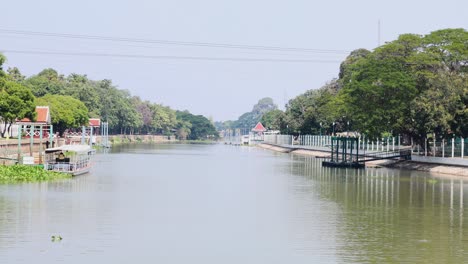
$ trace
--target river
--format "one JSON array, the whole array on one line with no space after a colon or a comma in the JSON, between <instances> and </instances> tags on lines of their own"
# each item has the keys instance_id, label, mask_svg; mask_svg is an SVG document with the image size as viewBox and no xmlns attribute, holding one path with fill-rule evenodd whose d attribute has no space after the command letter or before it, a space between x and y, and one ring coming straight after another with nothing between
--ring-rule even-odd
<instances>
[{"instance_id":1,"label":"river","mask_svg":"<svg viewBox=\"0 0 468 264\"><path fill-rule=\"evenodd\" d=\"M368 169L364 170L323 168L320 159L277 153L252 147L239 147L220 145L141 145L115 146L109 153L97 155L92 173L57 182L8 185L0 185L0 263L251 263L463 263L468 261L468 238L465 231L468 227L467 198L467 179L431 176L420 172L383 169ZM52 235L60 235L64 240L51 242Z\"/></svg>"}]
</instances>

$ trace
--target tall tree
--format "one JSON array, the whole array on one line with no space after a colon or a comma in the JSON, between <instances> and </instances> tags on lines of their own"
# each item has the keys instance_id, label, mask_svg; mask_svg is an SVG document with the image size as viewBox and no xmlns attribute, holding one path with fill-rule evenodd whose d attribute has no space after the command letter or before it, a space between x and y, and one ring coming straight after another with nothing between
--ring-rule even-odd
<instances>
[{"instance_id":1,"label":"tall tree","mask_svg":"<svg viewBox=\"0 0 468 264\"><path fill-rule=\"evenodd\" d=\"M214 126L207 118L201 115L194 115L186 111L177 111L177 118L182 121L187 122L191 124L190 134L189 134L187 139L194 140L218 139L219 135Z\"/></svg>"},{"instance_id":2,"label":"tall tree","mask_svg":"<svg viewBox=\"0 0 468 264\"><path fill-rule=\"evenodd\" d=\"M21 119L26 117L32 120L35 118L35 106L34 102L35 98L31 91L26 87L18 83L11 81L7 80L4 78L0 78L0 116L4 124L3 130L1 132L1 136L4 137L6 132L17 119Z\"/></svg>"},{"instance_id":3,"label":"tall tree","mask_svg":"<svg viewBox=\"0 0 468 264\"><path fill-rule=\"evenodd\" d=\"M86 75L82 75L71 73L65 80L64 90L62 94L71 96L79 100L84 103L92 115L98 115L100 108L100 100L99 95L96 88L96 84L88 79Z\"/></svg>"},{"instance_id":4,"label":"tall tree","mask_svg":"<svg viewBox=\"0 0 468 264\"><path fill-rule=\"evenodd\" d=\"M154 128L155 132L155 133L169 135L171 134L173 129L177 126L177 121L176 112L168 107L162 106L164 105L155 104L151 106L151 109L153 113L152 122L152 127Z\"/></svg>"},{"instance_id":5,"label":"tall tree","mask_svg":"<svg viewBox=\"0 0 468 264\"><path fill-rule=\"evenodd\" d=\"M42 71L40 73L25 80L25 85L31 88L31 90L36 97L41 97L47 94L63 94L65 86L65 80L63 75L59 75L57 71L53 69L49 68Z\"/></svg>"},{"instance_id":6,"label":"tall tree","mask_svg":"<svg viewBox=\"0 0 468 264\"><path fill-rule=\"evenodd\" d=\"M6 60L6 58L1 52L0 54L0 78L5 76L5 72L4 74L2 66L5 62Z\"/></svg>"},{"instance_id":7,"label":"tall tree","mask_svg":"<svg viewBox=\"0 0 468 264\"><path fill-rule=\"evenodd\" d=\"M25 82L23 81L27 78L25 76L21 74L20 70L16 67L12 67L14 68L9 68L7 69L8 77L12 80L19 83Z\"/></svg>"},{"instance_id":8,"label":"tall tree","mask_svg":"<svg viewBox=\"0 0 468 264\"><path fill-rule=\"evenodd\" d=\"M285 132L286 126L285 120L285 116L284 112L278 109L276 109L265 113L262 117L261 121L265 128L269 130L277 130Z\"/></svg>"}]
</instances>

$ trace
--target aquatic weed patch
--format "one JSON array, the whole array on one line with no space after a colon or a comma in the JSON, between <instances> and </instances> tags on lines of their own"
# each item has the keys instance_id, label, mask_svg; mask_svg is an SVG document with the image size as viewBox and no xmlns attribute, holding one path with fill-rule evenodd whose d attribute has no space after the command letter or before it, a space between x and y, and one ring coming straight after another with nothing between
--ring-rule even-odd
<instances>
[{"instance_id":1,"label":"aquatic weed patch","mask_svg":"<svg viewBox=\"0 0 468 264\"><path fill-rule=\"evenodd\" d=\"M31 182L42 181L46 181L62 179L70 178L71 175L52 171L48 171L38 166L15 165L11 166L6 166L2 165L0 168L0 184L15 183Z\"/></svg>"}]
</instances>

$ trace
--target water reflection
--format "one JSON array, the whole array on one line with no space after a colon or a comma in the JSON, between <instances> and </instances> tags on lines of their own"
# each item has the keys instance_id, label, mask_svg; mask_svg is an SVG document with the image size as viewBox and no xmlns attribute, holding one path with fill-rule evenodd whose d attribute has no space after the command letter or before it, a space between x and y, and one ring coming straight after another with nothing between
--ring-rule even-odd
<instances>
[{"instance_id":1,"label":"water reflection","mask_svg":"<svg viewBox=\"0 0 468 264\"><path fill-rule=\"evenodd\" d=\"M254 148L202 145L128 145L112 149L108 155L99 155L93 173L58 182L11 185L0 185L0 263L130 263L136 260L140 263L385 263L466 263L468 249L464 234L468 221L464 211L467 205L465 179L433 176L417 172L381 169L354 170L321 167L321 159L277 153ZM50 236L57 234L65 238L61 243L50 243Z\"/></svg>"},{"instance_id":2,"label":"water reflection","mask_svg":"<svg viewBox=\"0 0 468 264\"><path fill-rule=\"evenodd\" d=\"M342 209L342 214L337 225L339 237L338 241L342 241L340 254L344 262L403 262L461 263L467 260L468 241L464 239L465 227L468 221L464 213L467 197L463 196L467 187L464 179L444 176L430 176L422 172L381 169L368 169L364 170L329 168L321 167L321 160L312 157L292 156L293 161L301 161L291 163L292 174L305 178L307 188L300 187L299 191L305 191L318 195L323 199L335 202Z\"/></svg>"}]
</instances>

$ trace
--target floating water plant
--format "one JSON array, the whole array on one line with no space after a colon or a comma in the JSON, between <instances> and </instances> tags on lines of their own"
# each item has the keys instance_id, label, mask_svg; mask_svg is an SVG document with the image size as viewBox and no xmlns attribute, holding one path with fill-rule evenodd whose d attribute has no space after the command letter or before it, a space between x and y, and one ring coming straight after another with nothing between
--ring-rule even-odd
<instances>
[{"instance_id":1,"label":"floating water plant","mask_svg":"<svg viewBox=\"0 0 468 264\"><path fill-rule=\"evenodd\" d=\"M62 237L59 235L55 235L51 236L51 241L54 242L58 242L62 240Z\"/></svg>"},{"instance_id":2,"label":"floating water plant","mask_svg":"<svg viewBox=\"0 0 468 264\"><path fill-rule=\"evenodd\" d=\"M29 182L46 181L70 178L71 176L67 174L44 170L41 166L18 165L14 165L10 166L0 165L0 184L17 183Z\"/></svg>"}]
</instances>

